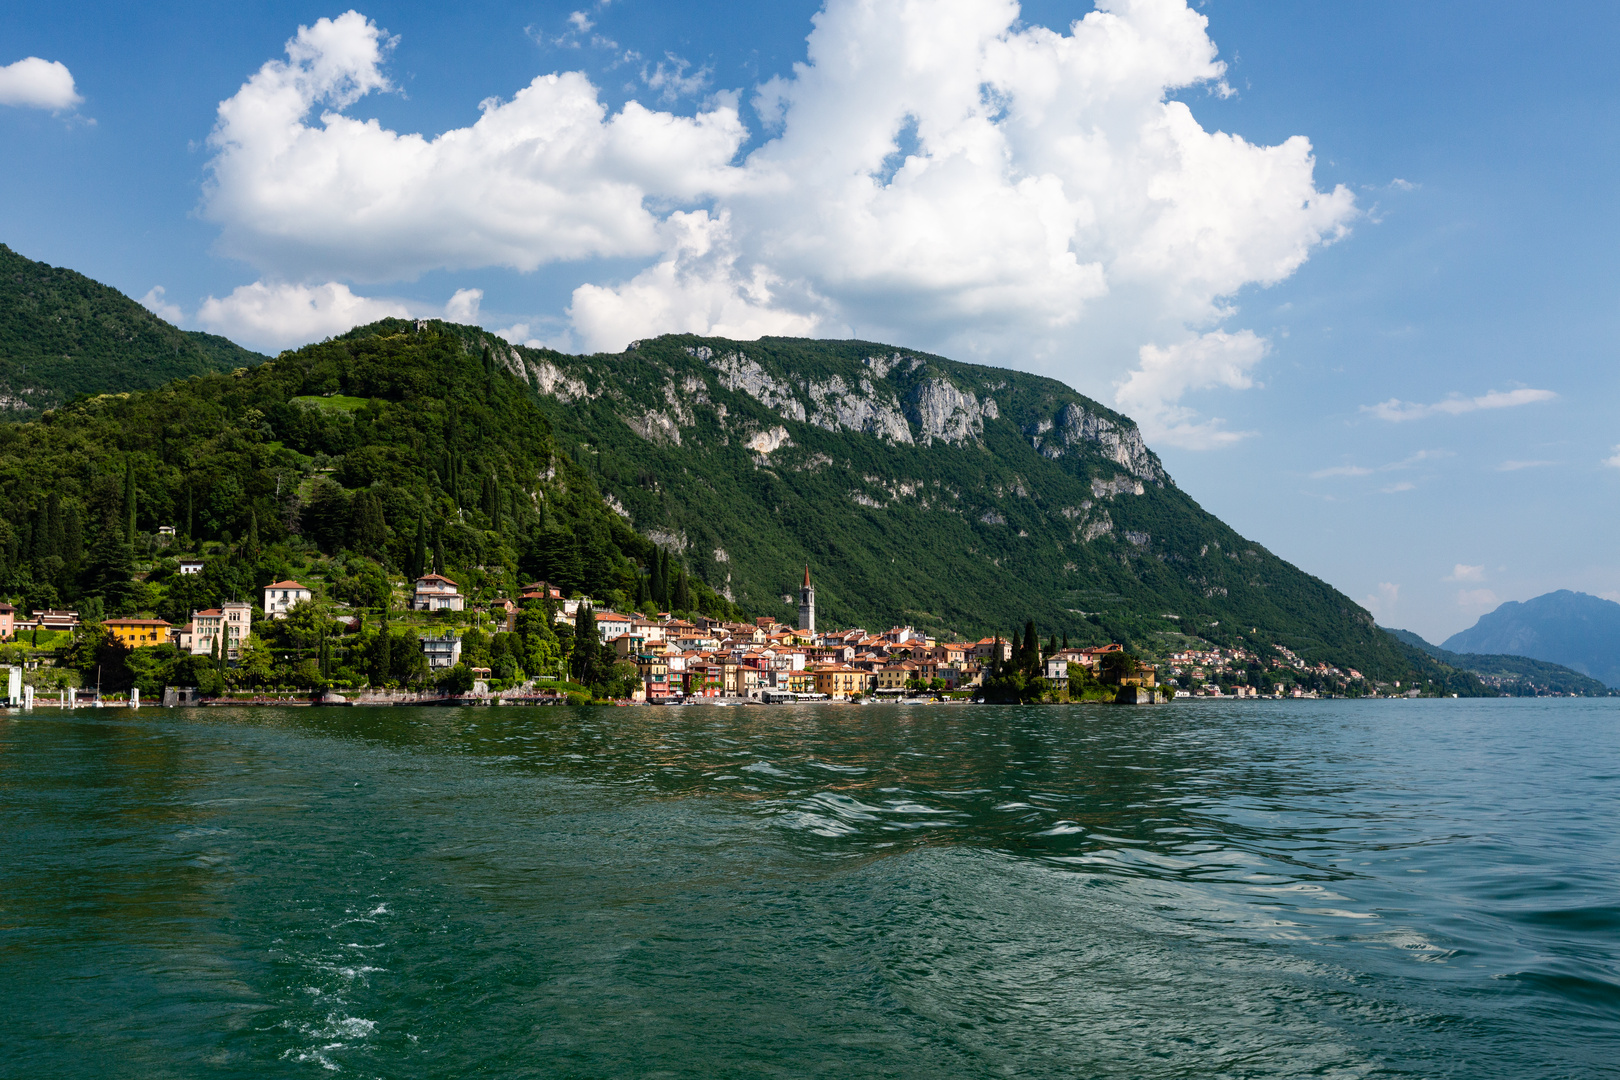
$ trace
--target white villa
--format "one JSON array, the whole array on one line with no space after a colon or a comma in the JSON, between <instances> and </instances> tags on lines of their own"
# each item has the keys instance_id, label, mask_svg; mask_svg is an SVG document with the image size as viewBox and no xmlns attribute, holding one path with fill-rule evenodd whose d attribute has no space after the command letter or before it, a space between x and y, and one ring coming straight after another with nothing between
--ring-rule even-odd
<instances>
[{"instance_id":1,"label":"white villa","mask_svg":"<svg viewBox=\"0 0 1620 1080\"><path fill-rule=\"evenodd\" d=\"M461 651L461 639L452 633L448 633L441 637L425 637L421 639L420 646L428 661L429 670L438 671L453 667L460 661Z\"/></svg>"},{"instance_id":2,"label":"white villa","mask_svg":"<svg viewBox=\"0 0 1620 1080\"><path fill-rule=\"evenodd\" d=\"M264 597L263 610L268 618L284 618L293 605L301 601L310 601L314 596L310 589L292 580L284 580L270 585L264 588Z\"/></svg>"},{"instance_id":3,"label":"white villa","mask_svg":"<svg viewBox=\"0 0 1620 1080\"><path fill-rule=\"evenodd\" d=\"M438 574L430 574L416 578L412 609L422 611L435 611L446 610L459 612L464 610L465 598L460 594L454 581Z\"/></svg>"}]
</instances>

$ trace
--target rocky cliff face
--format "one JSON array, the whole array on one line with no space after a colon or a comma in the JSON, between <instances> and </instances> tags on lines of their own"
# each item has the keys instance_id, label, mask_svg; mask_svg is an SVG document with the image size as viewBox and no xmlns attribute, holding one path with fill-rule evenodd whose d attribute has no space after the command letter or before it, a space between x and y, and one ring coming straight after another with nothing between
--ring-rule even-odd
<instances>
[{"instance_id":1,"label":"rocky cliff face","mask_svg":"<svg viewBox=\"0 0 1620 1080\"><path fill-rule=\"evenodd\" d=\"M574 454L638 531L682 554L695 573L740 602L791 621L794 588L805 562L811 565L824 618L848 625L912 624L940 636L985 636L1034 617L1044 633L1170 641L1185 633L1207 638L1240 633L1366 667L1379 663L1371 618L1351 601L1237 535L1178 490L1131 420L1053 380L870 343L767 338L753 343L668 335L612 355L572 356L493 343L509 370L531 388L554 425L559 446Z\"/></svg>"}]
</instances>

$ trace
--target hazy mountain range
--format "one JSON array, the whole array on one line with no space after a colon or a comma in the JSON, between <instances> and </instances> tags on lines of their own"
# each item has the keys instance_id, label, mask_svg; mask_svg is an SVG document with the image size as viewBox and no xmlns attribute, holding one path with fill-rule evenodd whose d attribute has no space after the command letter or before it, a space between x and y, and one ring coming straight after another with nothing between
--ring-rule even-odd
<instances>
[{"instance_id":1,"label":"hazy mountain range","mask_svg":"<svg viewBox=\"0 0 1620 1080\"><path fill-rule=\"evenodd\" d=\"M1456 653L1512 654L1560 664L1620 689L1620 603L1573 591L1561 590L1520 602L1507 602L1479 619L1473 627L1451 636L1441 646Z\"/></svg>"}]
</instances>

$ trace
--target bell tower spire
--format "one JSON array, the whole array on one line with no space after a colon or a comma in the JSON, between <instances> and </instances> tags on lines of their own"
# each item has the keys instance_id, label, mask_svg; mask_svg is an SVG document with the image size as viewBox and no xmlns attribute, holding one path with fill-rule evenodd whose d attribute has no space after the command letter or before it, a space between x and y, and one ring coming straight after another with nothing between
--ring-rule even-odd
<instances>
[{"instance_id":1,"label":"bell tower spire","mask_svg":"<svg viewBox=\"0 0 1620 1080\"><path fill-rule=\"evenodd\" d=\"M815 591L811 581L809 568L806 564L799 600L798 628L801 633L813 634L816 628L815 623Z\"/></svg>"}]
</instances>

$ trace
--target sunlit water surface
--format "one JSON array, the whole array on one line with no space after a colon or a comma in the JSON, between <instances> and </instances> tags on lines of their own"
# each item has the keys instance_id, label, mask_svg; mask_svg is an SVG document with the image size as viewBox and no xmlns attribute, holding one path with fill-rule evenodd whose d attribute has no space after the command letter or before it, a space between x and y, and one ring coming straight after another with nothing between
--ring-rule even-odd
<instances>
[{"instance_id":1,"label":"sunlit water surface","mask_svg":"<svg viewBox=\"0 0 1620 1080\"><path fill-rule=\"evenodd\" d=\"M1312 702L1046 708L935 706L597 709L370 709L42 711L0 719L0 1074L9 1077L375 1076L380 1077L1579 1077L1620 1075L1620 707L1606 701Z\"/></svg>"}]
</instances>

